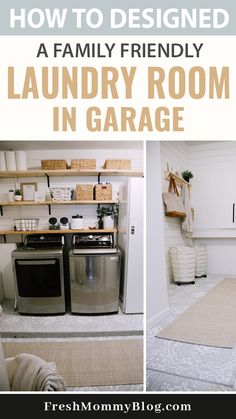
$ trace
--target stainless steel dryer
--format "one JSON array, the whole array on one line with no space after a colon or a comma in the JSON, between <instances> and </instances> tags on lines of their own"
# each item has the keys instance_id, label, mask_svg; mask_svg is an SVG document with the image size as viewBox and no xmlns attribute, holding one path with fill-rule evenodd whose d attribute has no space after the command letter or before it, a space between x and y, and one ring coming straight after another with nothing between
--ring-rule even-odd
<instances>
[{"instance_id":1,"label":"stainless steel dryer","mask_svg":"<svg viewBox=\"0 0 236 419\"><path fill-rule=\"evenodd\" d=\"M65 313L66 309L65 304L64 285L63 262L63 238L61 234L54 234L44 235L37 234L26 236L24 246L13 251L12 254L12 261L17 300L18 312L22 314L60 314Z\"/></svg>"},{"instance_id":2,"label":"stainless steel dryer","mask_svg":"<svg viewBox=\"0 0 236 419\"><path fill-rule=\"evenodd\" d=\"M72 248L69 255L70 275L71 313L89 314L110 313L118 312L119 304L120 265L120 252L114 244L114 238L113 234L101 233L91 234L77 233L73 236L72 243Z\"/></svg>"}]
</instances>

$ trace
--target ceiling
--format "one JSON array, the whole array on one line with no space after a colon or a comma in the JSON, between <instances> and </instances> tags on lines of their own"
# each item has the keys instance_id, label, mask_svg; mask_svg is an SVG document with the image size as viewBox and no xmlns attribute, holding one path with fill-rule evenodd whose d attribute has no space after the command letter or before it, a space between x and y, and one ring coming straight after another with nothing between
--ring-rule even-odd
<instances>
[{"instance_id":1,"label":"ceiling","mask_svg":"<svg viewBox=\"0 0 236 419\"><path fill-rule=\"evenodd\" d=\"M198 145L205 145L216 142L217 141L193 141L189 140L191 141L185 141L186 144L190 147L192 147ZM220 142L219 140L218 142Z\"/></svg>"},{"instance_id":2,"label":"ceiling","mask_svg":"<svg viewBox=\"0 0 236 419\"><path fill-rule=\"evenodd\" d=\"M53 141L46 141L0 141L0 150L4 151L13 149L14 150L42 150L42 149L46 150L59 149L57 150L76 149L125 149L143 149L143 141L127 141L123 140L117 141L92 141L88 140L84 141Z\"/></svg>"}]
</instances>

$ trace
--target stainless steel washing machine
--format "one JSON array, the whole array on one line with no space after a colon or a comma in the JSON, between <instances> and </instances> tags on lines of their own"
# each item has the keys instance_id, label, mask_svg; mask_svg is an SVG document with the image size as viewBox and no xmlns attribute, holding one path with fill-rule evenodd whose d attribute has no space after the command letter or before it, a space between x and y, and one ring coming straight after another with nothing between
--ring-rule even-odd
<instances>
[{"instance_id":1,"label":"stainless steel washing machine","mask_svg":"<svg viewBox=\"0 0 236 419\"><path fill-rule=\"evenodd\" d=\"M73 236L72 243L72 248L69 255L70 275L71 312L83 314L97 314L118 312L119 306L120 263L120 252L114 244L114 238L113 234L101 233L91 234L77 233Z\"/></svg>"},{"instance_id":2,"label":"stainless steel washing machine","mask_svg":"<svg viewBox=\"0 0 236 419\"><path fill-rule=\"evenodd\" d=\"M23 314L60 314L65 313L66 309L65 303L64 284L63 261L63 239L62 235L55 234L43 235L36 234L26 236L25 242L22 247L17 249L12 252L12 261L17 300L18 313Z\"/></svg>"}]
</instances>

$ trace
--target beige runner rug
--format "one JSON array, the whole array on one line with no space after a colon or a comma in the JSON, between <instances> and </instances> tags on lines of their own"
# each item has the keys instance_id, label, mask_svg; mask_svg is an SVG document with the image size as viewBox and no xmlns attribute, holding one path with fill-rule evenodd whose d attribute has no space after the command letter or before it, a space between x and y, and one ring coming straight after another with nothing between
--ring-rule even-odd
<instances>
[{"instance_id":1,"label":"beige runner rug","mask_svg":"<svg viewBox=\"0 0 236 419\"><path fill-rule=\"evenodd\" d=\"M157 337L171 340L203 345L227 348L232 348L236 342L236 278L228 278L223 280L218 284L203 297L199 300L159 333Z\"/></svg>"},{"instance_id":2,"label":"beige runner rug","mask_svg":"<svg viewBox=\"0 0 236 419\"><path fill-rule=\"evenodd\" d=\"M21 353L31 353L43 359L48 362L55 362L58 370L64 379L67 386L72 387L97 386L131 384L139 384L143 383L143 339L117 339L115 340L98 340L94 341L90 340L84 341L29 342L17 342L3 343L5 358L11 357Z\"/></svg>"}]
</instances>

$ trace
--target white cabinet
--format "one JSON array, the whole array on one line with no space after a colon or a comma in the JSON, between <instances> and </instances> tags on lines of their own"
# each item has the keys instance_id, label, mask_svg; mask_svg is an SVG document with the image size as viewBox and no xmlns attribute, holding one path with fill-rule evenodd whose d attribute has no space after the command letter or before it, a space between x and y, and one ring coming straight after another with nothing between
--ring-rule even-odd
<instances>
[{"instance_id":1,"label":"white cabinet","mask_svg":"<svg viewBox=\"0 0 236 419\"><path fill-rule=\"evenodd\" d=\"M194 178L192 182L192 202L195 212L195 229L232 229L236 227L236 165L232 162L223 162L211 163L207 162L206 164L203 163L191 169L194 174Z\"/></svg>"}]
</instances>

